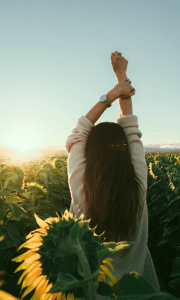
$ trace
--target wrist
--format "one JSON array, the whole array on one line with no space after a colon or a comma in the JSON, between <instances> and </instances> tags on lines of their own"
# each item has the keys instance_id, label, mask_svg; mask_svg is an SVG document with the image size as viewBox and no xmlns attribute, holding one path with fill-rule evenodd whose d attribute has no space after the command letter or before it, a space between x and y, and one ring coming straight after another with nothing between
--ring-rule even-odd
<instances>
[{"instance_id":1,"label":"wrist","mask_svg":"<svg viewBox=\"0 0 180 300\"><path fill-rule=\"evenodd\" d=\"M127 77L126 73L122 73L118 72L117 74L116 72L116 77L118 82L122 81L122 80L127 78Z\"/></svg>"},{"instance_id":2,"label":"wrist","mask_svg":"<svg viewBox=\"0 0 180 300\"><path fill-rule=\"evenodd\" d=\"M128 115L132 115L133 113L132 102L132 98L130 97L131 98L127 98L126 101L124 101L121 99L119 99L119 105L120 117Z\"/></svg>"},{"instance_id":3,"label":"wrist","mask_svg":"<svg viewBox=\"0 0 180 300\"><path fill-rule=\"evenodd\" d=\"M118 98L115 98L115 96L113 92L112 91L111 89L107 94L106 94L108 99L110 103L112 103Z\"/></svg>"}]
</instances>

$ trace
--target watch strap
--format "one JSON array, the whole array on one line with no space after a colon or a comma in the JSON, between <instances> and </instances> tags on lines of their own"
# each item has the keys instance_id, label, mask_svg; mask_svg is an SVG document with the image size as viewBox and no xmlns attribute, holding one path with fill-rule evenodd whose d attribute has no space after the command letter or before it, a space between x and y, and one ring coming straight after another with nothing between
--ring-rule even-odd
<instances>
[{"instance_id":1,"label":"watch strap","mask_svg":"<svg viewBox=\"0 0 180 300\"><path fill-rule=\"evenodd\" d=\"M102 97L106 96L106 99L105 100L101 100L101 99L100 97L100 102L103 103L108 107L112 106L109 100L108 99L107 95L103 95Z\"/></svg>"},{"instance_id":2,"label":"watch strap","mask_svg":"<svg viewBox=\"0 0 180 300\"><path fill-rule=\"evenodd\" d=\"M105 103L107 107L108 107L112 106L108 99L107 97L107 99L102 102Z\"/></svg>"}]
</instances>

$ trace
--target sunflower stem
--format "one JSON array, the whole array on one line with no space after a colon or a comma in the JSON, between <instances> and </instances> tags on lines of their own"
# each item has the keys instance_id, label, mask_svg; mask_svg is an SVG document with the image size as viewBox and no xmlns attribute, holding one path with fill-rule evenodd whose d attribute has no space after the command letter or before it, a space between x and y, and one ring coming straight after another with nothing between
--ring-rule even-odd
<instances>
[{"instance_id":1,"label":"sunflower stem","mask_svg":"<svg viewBox=\"0 0 180 300\"><path fill-rule=\"evenodd\" d=\"M80 262L80 264L83 270L83 274L85 280L86 279L90 278L91 274L91 272L89 264L85 254L79 243L79 246L73 246L74 250L78 257ZM83 287L86 295L86 299L89 300L96 300L96 293L93 280L92 280L88 282L86 286Z\"/></svg>"}]
</instances>

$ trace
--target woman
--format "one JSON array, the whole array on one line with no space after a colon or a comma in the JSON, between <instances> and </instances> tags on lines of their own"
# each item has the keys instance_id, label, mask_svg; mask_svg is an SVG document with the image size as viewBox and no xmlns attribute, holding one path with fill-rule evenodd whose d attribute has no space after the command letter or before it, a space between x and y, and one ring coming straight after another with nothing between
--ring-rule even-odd
<instances>
[{"instance_id":1,"label":"woman","mask_svg":"<svg viewBox=\"0 0 180 300\"><path fill-rule=\"evenodd\" d=\"M117 51L111 54L111 63L118 82L116 86L105 95L101 97L99 102L88 112L86 116L81 116L78 120L75 127L66 140L66 147L68 154L68 181L72 199L70 208L70 212L77 218L84 212L84 220L92 219L89 224L91 229L97 225L95 232L98 235L104 232L101 241L104 242L137 241L130 249L125 249L121 256L118 253L113 255L114 276L123 275L133 271L138 273L150 282L156 289L160 290L160 287L152 259L147 245L148 239L148 217L146 197L147 185L147 167L145 159L145 155L141 138L142 134L139 128L137 116L133 115L131 96L136 93L126 75L128 61ZM95 126L94 124L108 107L119 97L120 118L113 122L102 122Z\"/></svg>"}]
</instances>

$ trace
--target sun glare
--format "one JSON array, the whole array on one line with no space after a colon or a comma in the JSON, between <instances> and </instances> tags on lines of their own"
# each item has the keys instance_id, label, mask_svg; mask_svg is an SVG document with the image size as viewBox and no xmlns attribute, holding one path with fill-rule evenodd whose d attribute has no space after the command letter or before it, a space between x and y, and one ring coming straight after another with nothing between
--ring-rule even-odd
<instances>
[{"instance_id":1,"label":"sun glare","mask_svg":"<svg viewBox=\"0 0 180 300\"><path fill-rule=\"evenodd\" d=\"M38 135L39 134L32 129L28 128L14 128L14 129L11 133L8 138L8 147L14 148L17 152L18 155L28 155L32 150L36 148L41 147L40 138Z\"/></svg>"}]
</instances>

